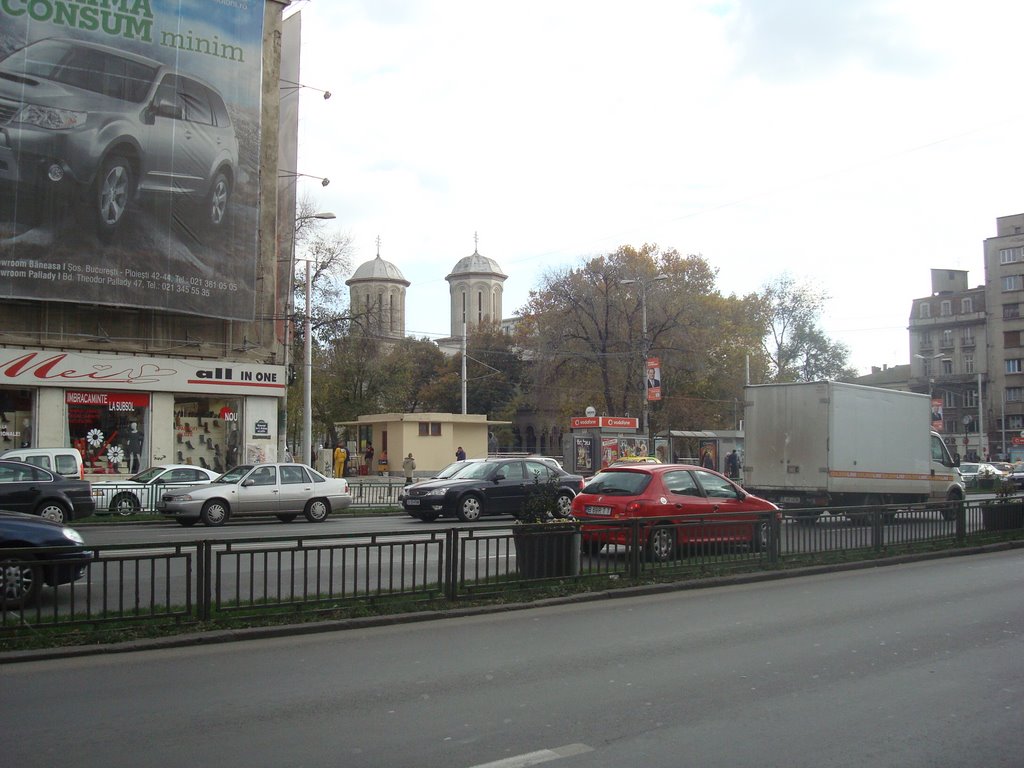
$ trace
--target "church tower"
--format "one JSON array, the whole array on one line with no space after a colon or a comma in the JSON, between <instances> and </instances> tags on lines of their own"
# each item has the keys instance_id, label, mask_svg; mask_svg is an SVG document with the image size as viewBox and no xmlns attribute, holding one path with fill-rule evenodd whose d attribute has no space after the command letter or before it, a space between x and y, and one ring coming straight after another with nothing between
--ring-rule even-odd
<instances>
[{"instance_id":1,"label":"church tower","mask_svg":"<svg viewBox=\"0 0 1024 768\"><path fill-rule=\"evenodd\" d=\"M377 257L360 265L346 282L350 289L350 311L354 328L385 339L397 340L405 337L405 309L406 289L411 285L395 265L380 257L380 238L377 237Z\"/></svg>"},{"instance_id":2,"label":"church tower","mask_svg":"<svg viewBox=\"0 0 1024 768\"><path fill-rule=\"evenodd\" d=\"M473 254L460 259L446 279L450 285L451 315L451 338L462 337L464 321L468 329L486 322L500 323L502 319L502 306L503 284L507 277L495 260L478 253L478 237L474 235L475 248Z\"/></svg>"}]
</instances>

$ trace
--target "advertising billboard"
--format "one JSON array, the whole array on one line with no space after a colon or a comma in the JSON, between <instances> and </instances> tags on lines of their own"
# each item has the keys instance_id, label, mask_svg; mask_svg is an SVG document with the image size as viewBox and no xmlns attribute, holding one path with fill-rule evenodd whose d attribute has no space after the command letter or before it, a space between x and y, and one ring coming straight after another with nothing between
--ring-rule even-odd
<instances>
[{"instance_id":1,"label":"advertising billboard","mask_svg":"<svg viewBox=\"0 0 1024 768\"><path fill-rule=\"evenodd\" d=\"M262 0L1 0L0 19L0 297L142 307L232 319L253 319L255 307L263 18Z\"/></svg>"}]
</instances>

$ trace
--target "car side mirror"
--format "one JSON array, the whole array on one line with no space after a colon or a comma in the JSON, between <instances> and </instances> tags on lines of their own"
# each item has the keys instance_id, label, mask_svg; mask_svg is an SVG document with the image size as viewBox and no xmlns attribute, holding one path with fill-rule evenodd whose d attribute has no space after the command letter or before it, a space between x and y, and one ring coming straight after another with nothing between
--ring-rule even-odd
<instances>
[{"instance_id":1,"label":"car side mirror","mask_svg":"<svg viewBox=\"0 0 1024 768\"><path fill-rule=\"evenodd\" d=\"M244 480L241 487L250 487L255 485L255 480L251 478Z\"/></svg>"},{"instance_id":2,"label":"car side mirror","mask_svg":"<svg viewBox=\"0 0 1024 768\"><path fill-rule=\"evenodd\" d=\"M183 120L183 109L178 105L166 100L161 99L153 103L152 109L152 113L157 116L178 120Z\"/></svg>"},{"instance_id":3,"label":"car side mirror","mask_svg":"<svg viewBox=\"0 0 1024 768\"><path fill-rule=\"evenodd\" d=\"M493 478L493 481L496 482L506 479L506 475L503 473L498 472Z\"/></svg>"}]
</instances>

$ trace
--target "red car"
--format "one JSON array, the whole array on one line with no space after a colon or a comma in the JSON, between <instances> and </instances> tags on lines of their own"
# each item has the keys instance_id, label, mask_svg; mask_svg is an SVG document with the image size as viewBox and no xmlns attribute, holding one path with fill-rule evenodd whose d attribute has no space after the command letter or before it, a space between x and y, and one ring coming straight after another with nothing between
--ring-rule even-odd
<instances>
[{"instance_id":1,"label":"red car","mask_svg":"<svg viewBox=\"0 0 1024 768\"><path fill-rule=\"evenodd\" d=\"M594 555L606 544L630 545L635 527L626 522L639 517L645 520L643 529L644 543L651 558L660 562L674 559L681 544L716 542L737 542L749 544L753 551L759 551L768 544L771 517L765 512L777 512L778 507L766 500L752 495L719 473L696 466L643 464L624 467L609 467L593 477L573 500L571 513L582 521L595 520L622 521L623 525L583 525L584 549Z\"/></svg>"}]
</instances>

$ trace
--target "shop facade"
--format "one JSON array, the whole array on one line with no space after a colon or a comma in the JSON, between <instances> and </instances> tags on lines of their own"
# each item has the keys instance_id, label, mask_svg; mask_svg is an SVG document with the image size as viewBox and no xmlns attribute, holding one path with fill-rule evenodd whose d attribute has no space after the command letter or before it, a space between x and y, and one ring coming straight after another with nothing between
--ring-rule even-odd
<instances>
[{"instance_id":1,"label":"shop facade","mask_svg":"<svg viewBox=\"0 0 1024 768\"><path fill-rule=\"evenodd\" d=\"M18 348L0 350L0 450L18 447L76 447L82 453L87 476L129 475L155 464L181 463L223 471L241 463L278 460L280 416L286 391L286 367L278 365Z\"/></svg>"}]
</instances>

